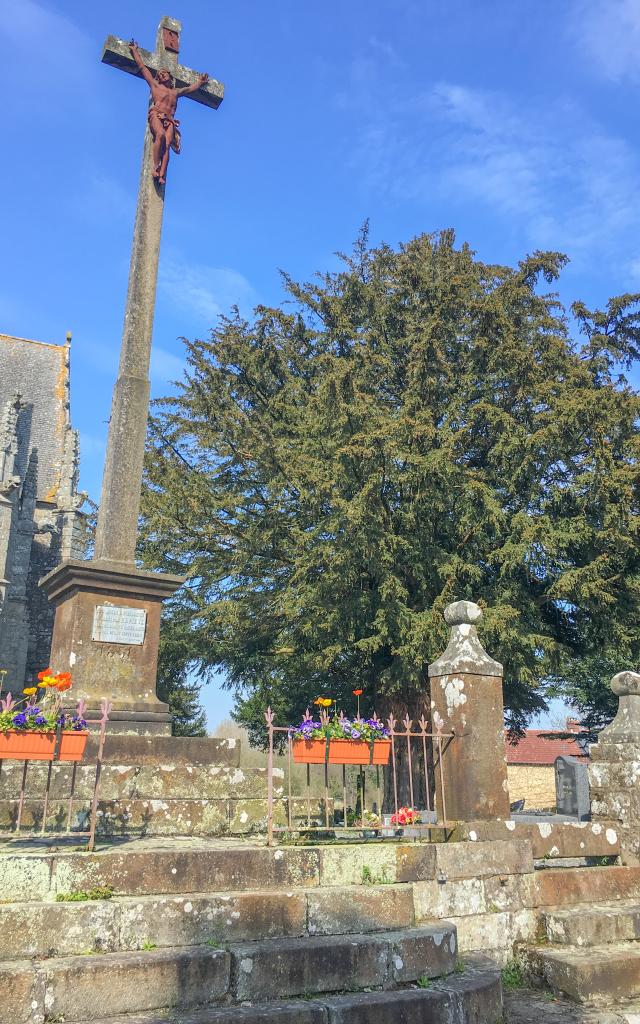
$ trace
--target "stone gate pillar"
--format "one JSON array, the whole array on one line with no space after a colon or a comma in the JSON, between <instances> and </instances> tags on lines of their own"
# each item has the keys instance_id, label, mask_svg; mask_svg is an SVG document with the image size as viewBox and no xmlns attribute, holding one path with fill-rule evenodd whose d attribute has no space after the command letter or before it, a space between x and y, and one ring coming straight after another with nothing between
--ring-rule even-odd
<instances>
[{"instance_id":1,"label":"stone gate pillar","mask_svg":"<svg viewBox=\"0 0 640 1024\"><path fill-rule=\"evenodd\" d=\"M478 638L476 626L482 617L482 610L477 604L467 601L458 601L448 606L444 613L445 622L451 627L449 644L442 656L429 666L432 719L438 714L444 723L443 733L455 732L455 738L449 742L443 756L443 764L447 820L461 821L508 818L510 810L507 777L502 686L503 666L488 655Z\"/></svg>"},{"instance_id":2,"label":"stone gate pillar","mask_svg":"<svg viewBox=\"0 0 640 1024\"><path fill-rule=\"evenodd\" d=\"M591 746L589 772L592 820L606 820L613 835L617 825L622 851L622 860L628 864L640 864L640 674L632 671L622 671L611 679L611 688L620 700L616 718L599 733L597 744Z\"/></svg>"}]
</instances>

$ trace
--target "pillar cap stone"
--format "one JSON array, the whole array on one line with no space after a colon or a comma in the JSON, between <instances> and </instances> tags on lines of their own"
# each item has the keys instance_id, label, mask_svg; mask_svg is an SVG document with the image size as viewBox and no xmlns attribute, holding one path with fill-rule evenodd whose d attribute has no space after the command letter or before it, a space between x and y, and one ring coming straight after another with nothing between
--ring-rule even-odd
<instances>
[{"instance_id":1,"label":"pillar cap stone","mask_svg":"<svg viewBox=\"0 0 640 1024\"><path fill-rule=\"evenodd\" d=\"M451 628L450 638L446 651L434 662L428 666L429 677L434 677L462 673L498 677L503 677L503 665L491 658L484 648L477 634L476 624L480 622L483 616L482 609L474 602L462 600L449 604L444 612L444 620Z\"/></svg>"},{"instance_id":2,"label":"pillar cap stone","mask_svg":"<svg viewBox=\"0 0 640 1024\"><path fill-rule=\"evenodd\" d=\"M611 680L610 685L612 690L618 697L631 695L634 696L640 695L640 674L627 670L617 673Z\"/></svg>"}]
</instances>

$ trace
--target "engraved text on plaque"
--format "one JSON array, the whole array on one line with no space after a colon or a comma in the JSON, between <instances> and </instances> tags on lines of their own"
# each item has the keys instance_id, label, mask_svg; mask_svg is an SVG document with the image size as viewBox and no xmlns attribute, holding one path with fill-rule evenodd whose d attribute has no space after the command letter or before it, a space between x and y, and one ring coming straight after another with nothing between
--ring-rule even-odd
<instances>
[{"instance_id":1,"label":"engraved text on plaque","mask_svg":"<svg viewBox=\"0 0 640 1024\"><path fill-rule=\"evenodd\" d=\"M92 639L99 642L138 645L143 645L146 626L146 610L140 608L104 605L98 605L94 612Z\"/></svg>"}]
</instances>

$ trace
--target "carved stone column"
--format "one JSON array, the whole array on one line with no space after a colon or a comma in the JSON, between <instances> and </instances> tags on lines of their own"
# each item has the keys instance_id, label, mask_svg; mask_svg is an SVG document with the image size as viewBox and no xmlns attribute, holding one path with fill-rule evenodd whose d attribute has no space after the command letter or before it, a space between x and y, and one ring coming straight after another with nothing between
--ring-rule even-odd
<instances>
[{"instance_id":1,"label":"carved stone column","mask_svg":"<svg viewBox=\"0 0 640 1024\"><path fill-rule=\"evenodd\" d=\"M439 715L444 722L443 733L455 732L455 738L449 742L443 756L446 815L448 820L467 821L482 819L508 818L510 809L507 778L502 685L503 666L488 655L478 637L476 627L482 617L482 609L474 602L458 601L448 606L443 616L451 629L449 644L444 654L429 666L432 717Z\"/></svg>"},{"instance_id":2,"label":"carved stone column","mask_svg":"<svg viewBox=\"0 0 640 1024\"><path fill-rule=\"evenodd\" d=\"M591 762L589 768L592 819L597 822L599 818L607 822L612 844L616 842L615 828L611 827L617 823L625 863L640 863L640 674L632 671L622 671L611 679L611 688L620 700L616 718L599 734L598 743L591 747Z\"/></svg>"}]
</instances>

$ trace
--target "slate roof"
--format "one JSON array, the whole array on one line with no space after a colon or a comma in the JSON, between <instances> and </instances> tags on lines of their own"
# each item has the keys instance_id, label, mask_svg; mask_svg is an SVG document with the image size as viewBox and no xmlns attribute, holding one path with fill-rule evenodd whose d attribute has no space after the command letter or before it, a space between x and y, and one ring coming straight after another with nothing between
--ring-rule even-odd
<instances>
[{"instance_id":1,"label":"slate roof","mask_svg":"<svg viewBox=\"0 0 640 1024\"><path fill-rule=\"evenodd\" d=\"M65 440L69 426L69 344L56 345L0 334L0 409L4 408L16 392L20 393L24 407L18 417L18 458L17 471L23 480L29 467L36 478L36 496L39 501L55 502L61 478Z\"/></svg>"},{"instance_id":2,"label":"slate roof","mask_svg":"<svg viewBox=\"0 0 640 1024\"><path fill-rule=\"evenodd\" d=\"M507 763L511 765L532 765L553 766L558 756L571 756L586 761L588 757L576 739L561 739L554 735L554 730L533 730L526 730L524 735L514 746L507 736L506 749ZM558 735L564 735L561 731ZM549 740L548 736L554 737Z\"/></svg>"}]
</instances>

